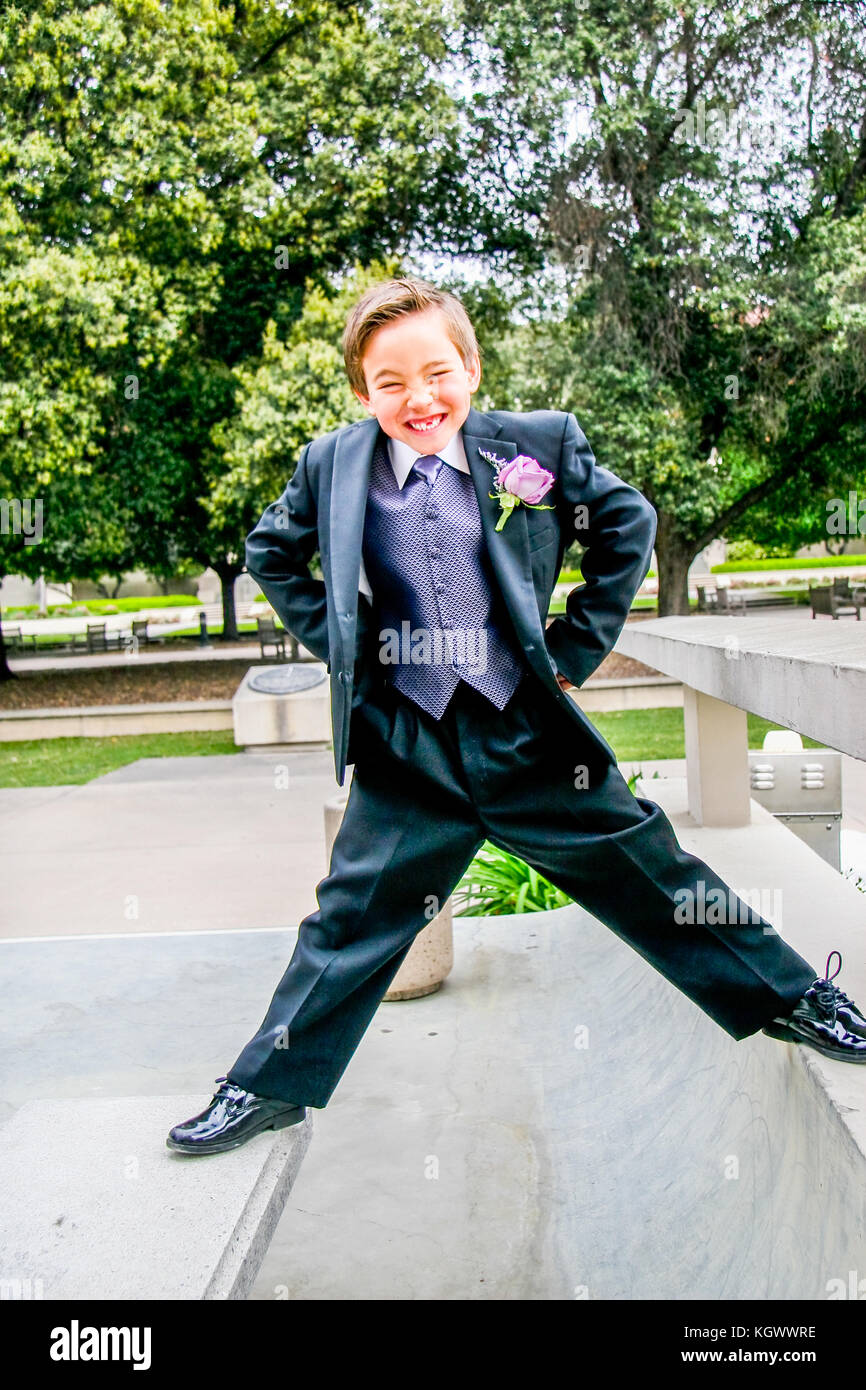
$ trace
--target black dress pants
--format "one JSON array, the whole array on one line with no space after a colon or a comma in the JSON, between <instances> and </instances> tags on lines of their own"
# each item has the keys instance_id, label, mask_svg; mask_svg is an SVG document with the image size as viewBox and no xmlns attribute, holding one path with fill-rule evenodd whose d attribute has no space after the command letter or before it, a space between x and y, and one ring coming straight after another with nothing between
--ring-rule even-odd
<instances>
[{"instance_id":1,"label":"black dress pants","mask_svg":"<svg viewBox=\"0 0 866 1390\"><path fill-rule=\"evenodd\" d=\"M752 1035L777 1014L788 1014L817 973L703 861L682 849L662 808L631 793L611 754L562 709L530 669L502 712L464 682L438 722L388 684L352 711L353 774L343 820L334 844L329 873L317 886L318 909L301 921L296 947L261 1025L227 1073L228 1080L260 1094L321 1108L326 1105L415 937L451 894L485 838L529 863L615 932L734 1038ZM683 890L698 904L718 889L728 905L722 923L708 924L718 913L682 911ZM625 1019L612 999L610 1024L640 1031L640 1019Z\"/></svg>"}]
</instances>

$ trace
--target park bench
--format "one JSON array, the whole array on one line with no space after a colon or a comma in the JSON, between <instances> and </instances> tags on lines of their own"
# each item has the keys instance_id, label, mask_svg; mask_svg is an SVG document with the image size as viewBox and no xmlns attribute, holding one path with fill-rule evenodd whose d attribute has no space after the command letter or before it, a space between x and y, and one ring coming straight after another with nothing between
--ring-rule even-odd
<instances>
[{"instance_id":1,"label":"park bench","mask_svg":"<svg viewBox=\"0 0 866 1390\"><path fill-rule=\"evenodd\" d=\"M831 587L835 598L844 603L859 606L866 604L866 585L851 585L850 578L846 577L836 578L832 581Z\"/></svg>"},{"instance_id":2,"label":"park bench","mask_svg":"<svg viewBox=\"0 0 866 1390\"><path fill-rule=\"evenodd\" d=\"M715 595L716 611L727 614L738 612L745 613L747 609L746 600L744 594L730 590L728 587L718 587Z\"/></svg>"},{"instance_id":3,"label":"park bench","mask_svg":"<svg viewBox=\"0 0 866 1390\"><path fill-rule=\"evenodd\" d=\"M35 636L22 634L20 625L8 625L4 624L2 629L5 646L11 652L35 649L36 645Z\"/></svg>"},{"instance_id":4,"label":"park bench","mask_svg":"<svg viewBox=\"0 0 866 1390\"><path fill-rule=\"evenodd\" d=\"M711 589L705 586L698 586L697 590L698 606L698 613L720 613L745 612L746 606L745 596L740 593L732 593L727 587L718 587Z\"/></svg>"},{"instance_id":5,"label":"park bench","mask_svg":"<svg viewBox=\"0 0 866 1390\"><path fill-rule=\"evenodd\" d=\"M119 631L108 631L106 622L100 623L87 623L87 649L90 653L114 650L120 648L122 635Z\"/></svg>"},{"instance_id":6,"label":"park bench","mask_svg":"<svg viewBox=\"0 0 866 1390\"><path fill-rule=\"evenodd\" d=\"M754 608L777 607L792 607L792 600L789 594L770 593L766 590L742 591L733 591L727 587L718 587L713 589L708 586L697 586L697 612L702 613L729 613L738 612L744 613Z\"/></svg>"},{"instance_id":7,"label":"park bench","mask_svg":"<svg viewBox=\"0 0 866 1390\"><path fill-rule=\"evenodd\" d=\"M284 662L286 658L286 637L289 641L290 651L290 660L299 661L298 645L297 640L283 630L277 631L274 619L258 617L256 620L261 654L263 658L267 656L266 647L273 647L275 656Z\"/></svg>"},{"instance_id":8,"label":"park bench","mask_svg":"<svg viewBox=\"0 0 866 1390\"><path fill-rule=\"evenodd\" d=\"M842 616L854 614L859 622L861 605L853 602L845 602L837 597L831 585L825 586L809 586L809 594L813 620L819 614L828 615L834 620Z\"/></svg>"},{"instance_id":9,"label":"park bench","mask_svg":"<svg viewBox=\"0 0 866 1390\"><path fill-rule=\"evenodd\" d=\"M713 611L715 607L715 591L699 585L697 588L697 609L699 613L708 613Z\"/></svg>"}]
</instances>

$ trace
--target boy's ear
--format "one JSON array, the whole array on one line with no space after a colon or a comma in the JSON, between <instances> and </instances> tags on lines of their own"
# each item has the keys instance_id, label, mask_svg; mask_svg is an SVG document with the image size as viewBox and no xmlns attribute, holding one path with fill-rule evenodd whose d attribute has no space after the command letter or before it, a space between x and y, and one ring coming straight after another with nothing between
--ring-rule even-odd
<instances>
[{"instance_id":1,"label":"boy's ear","mask_svg":"<svg viewBox=\"0 0 866 1390\"><path fill-rule=\"evenodd\" d=\"M353 386L351 389L359 401L371 415L375 413L369 402L369 397L362 396Z\"/></svg>"}]
</instances>

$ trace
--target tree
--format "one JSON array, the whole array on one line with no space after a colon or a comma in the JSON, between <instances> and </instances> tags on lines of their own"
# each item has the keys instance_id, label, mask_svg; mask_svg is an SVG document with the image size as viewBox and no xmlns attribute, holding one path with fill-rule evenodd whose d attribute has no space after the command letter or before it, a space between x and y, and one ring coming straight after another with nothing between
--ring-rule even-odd
<instances>
[{"instance_id":1,"label":"tree","mask_svg":"<svg viewBox=\"0 0 866 1390\"><path fill-rule=\"evenodd\" d=\"M802 0L724 7L688 0L654 0L616 10L596 0L565 8L549 0L534 7L532 25L517 0L466 0L461 49L476 81L466 106L471 164L499 219L536 232L533 265L544 259L514 340L513 391L526 406L555 404L578 412L598 457L643 490L658 510L659 612L688 612L686 574L693 556L788 484L824 489L847 470L862 442L864 345L854 306L864 287L861 214L866 176L866 65L860 3L816 7ZM834 278L832 257L842 251L843 274Z\"/></svg>"},{"instance_id":2,"label":"tree","mask_svg":"<svg viewBox=\"0 0 866 1390\"><path fill-rule=\"evenodd\" d=\"M27 496L35 485L65 496L80 496L82 507L62 519L66 552L109 566L136 563L159 575L182 559L214 567L223 582L224 638L236 636L232 585L243 564L243 538L259 513L228 507L218 488L225 464L218 427L235 416L238 366L258 369L269 331L284 338L301 311L305 292L354 264L394 255L419 228L440 226L444 208L463 206L453 104L436 77L446 57L443 20L403 0L304 0L290 8L273 0L221 5L217 0L115 0L72 7L60 0L7 8L0 21L0 61L5 87L0 147L0 217L6 237L0 250L0 329L8 339L23 333L0 388L0 474L8 497ZM37 270L45 258L87 289L57 305L52 328L30 341L52 273ZM64 490L66 479L91 479L89 491ZM33 375L33 365L46 351L52 360ZM21 548L6 563L26 565Z\"/></svg>"}]
</instances>

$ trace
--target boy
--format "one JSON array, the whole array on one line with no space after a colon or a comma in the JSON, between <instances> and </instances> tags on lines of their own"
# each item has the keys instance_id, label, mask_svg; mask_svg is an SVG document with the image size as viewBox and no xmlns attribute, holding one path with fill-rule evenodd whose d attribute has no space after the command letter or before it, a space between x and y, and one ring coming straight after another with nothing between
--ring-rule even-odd
<instances>
[{"instance_id":1,"label":"boy","mask_svg":"<svg viewBox=\"0 0 866 1390\"><path fill-rule=\"evenodd\" d=\"M584 682L614 645L651 560L656 512L638 491L598 465L572 413L478 411L470 405L482 371L473 328L459 299L411 277L376 285L362 296L348 319L342 345L350 384L371 416L307 443L291 481L246 540L247 565L285 625L330 671L335 767L342 786L347 762L355 768L328 876L317 886L319 908L301 922L296 948L260 1028L238 1056L205 1111L169 1131L168 1147L191 1155L235 1148L260 1131L302 1122L308 1105L324 1108L416 935L449 896L485 838L520 856L596 915L738 1040L756 1032L808 1045L842 1061L866 1062L866 1020L853 1002L794 951L701 860L683 851L659 806L631 795L612 750L565 691ZM576 535L585 546L582 586L569 593L566 614L543 626L565 547ZM682 924L682 890L697 894L699 881L736 906L730 925ZM307 565L318 550L325 580L313 579Z\"/></svg>"}]
</instances>

